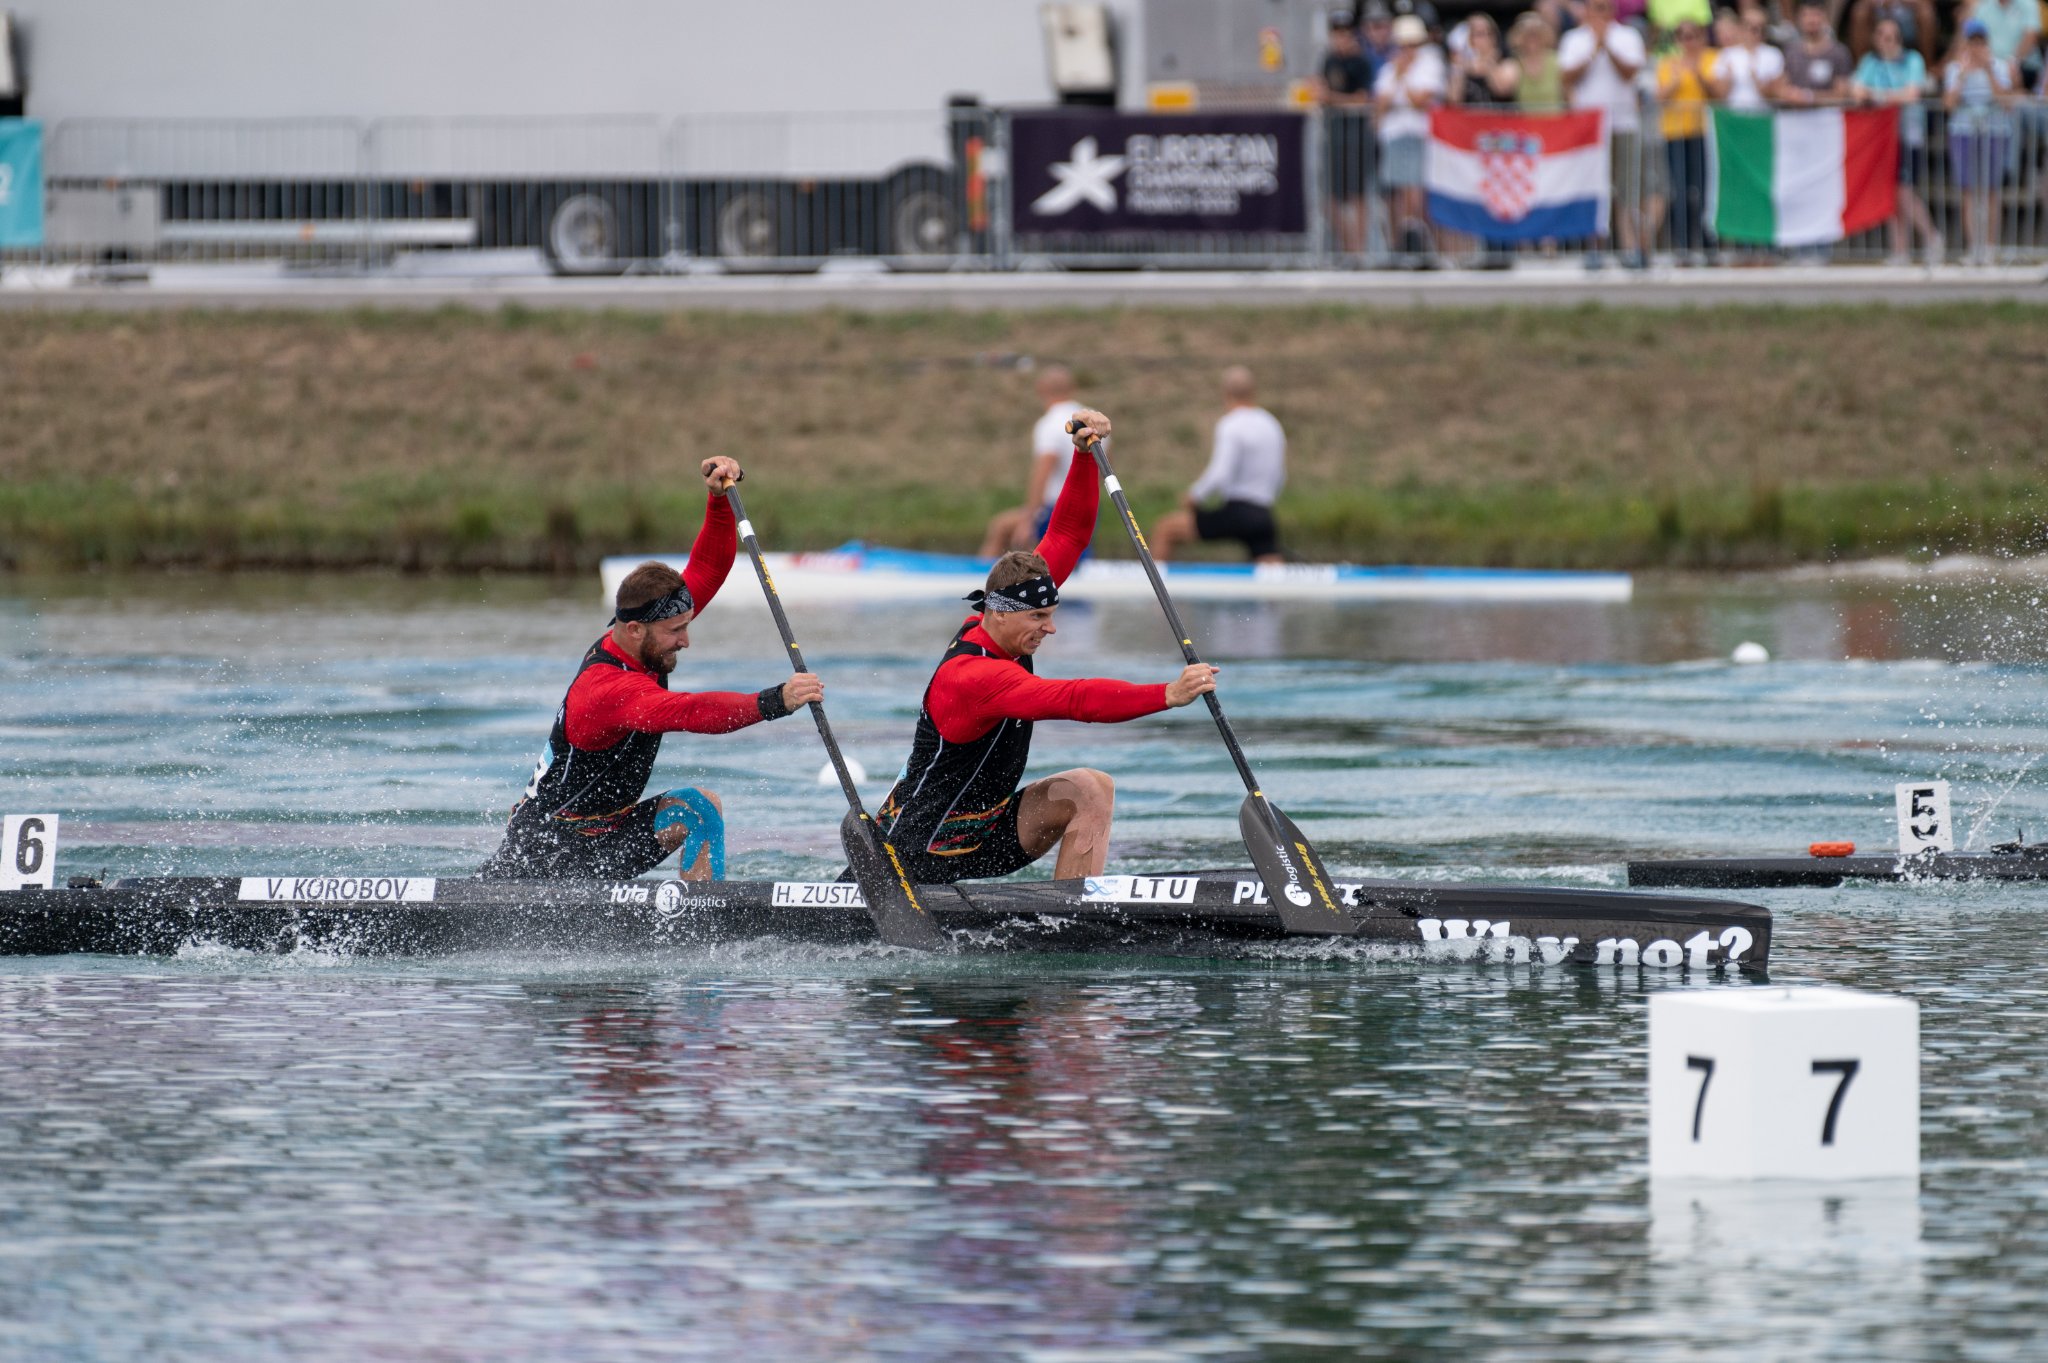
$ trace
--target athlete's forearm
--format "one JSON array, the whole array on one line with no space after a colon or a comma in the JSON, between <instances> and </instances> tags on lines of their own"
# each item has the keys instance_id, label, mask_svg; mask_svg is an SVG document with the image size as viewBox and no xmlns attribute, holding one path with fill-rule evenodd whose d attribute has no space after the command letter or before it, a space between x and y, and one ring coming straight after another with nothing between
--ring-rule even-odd
<instances>
[{"instance_id":1,"label":"athlete's forearm","mask_svg":"<svg viewBox=\"0 0 2048 1363\"><path fill-rule=\"evenodd\" d=\"M681 693L664 690L646 675L594 669L586 672L570 690L564 721L570 743L590 751L610 748L631 732L653 733L686 732L706 734L726 734L762 721L764 714L756 694L720 692Z\"/></svg>"},{"instance_id":2,"label":"athlete's forearm","mask_svg":"<svg viewBox=\"0 0 2048 1363\"><path fill-rule=\"evenodd\" d=\"M701 616L726 579L735 559L738 543L736 525L729 505L722 495L709 493L704 523L692 547L683 577L695 604L694 615Z\"/></svg>"},{"instance_id":3,"label":"athlete's forearm","mask_svg":"<svg viewBox=\"0 0 2048 1363\"><path fill-rule=\"evenodd\" d=\"M1046 684L1071 690L1063 702L1064 714L1051 716L1092 723L1110 723L1123 722L1161 712L1168 708L1165 684L1141 684L1106 678L1084 678Z\"/></svg>"},{"instance_id":4,"label":"athlete's forearm","mask_svg":"<svg viewBox=\"0 0 2048 1363\"><path fill-rule=\"evenodd\" d=\"M1100 499L1099 479L1095 459L1086 451L1077 448L1045 534L1036 550L1048 563L1055 582L1063 583L1074 570L1091 541L1098 520Z\"/></svg>"},{"instance_id":5,"label":"athlete's forearm","mask_svg":"<svg viewBox=\"0 0 2048 1363\"><path fill-rule=\"evenodd\" d=\"M683 693L661 691L658 695L634 698L623 708L621 716L626 726L640 732L687 732L705 734L728 733L762 721L763 717L756 693L711 692Z\"/></svg>"},{"instance_id":6,"label":"athlete's forearm","mask_svg":"<svg viewBox=\"0 0 2048 1363\"><path fill-rule=\"evenodd\" d=\"M1113 679L1041 679L1010 663L976 658L957 658L940 669L932 684L928 701L934 723L949 743L971 742L1002 721L1067 720L1096 723L1124 722L1168 709L1165 684L1136 684Z\"/></svg>"}]
</instances>

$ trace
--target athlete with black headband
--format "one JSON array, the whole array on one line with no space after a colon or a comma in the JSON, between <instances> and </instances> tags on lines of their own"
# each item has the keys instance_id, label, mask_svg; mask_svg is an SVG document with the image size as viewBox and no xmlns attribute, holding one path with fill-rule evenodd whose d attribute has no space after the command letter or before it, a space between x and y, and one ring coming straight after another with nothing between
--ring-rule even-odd
<instances>
[{"instance_id":1,"label":"athlete with black headband","mask_svg":"<svg viewBox=\"0 0 2048 1363\"><path fill-rule=\"evenodd\" d=\"M994 562L983 589L967 598L977 610L958 630L926 689L909 759L878 814L878 822L914 881L936 883L1001 876L1034 862L1058 845L1057 878L1098 875L1106 863L1115 787L1109 775L1089 767L1062 771L1021 786L1035 720L1060 719L1102 723L1126 721L1188 704L1215 688L1216 667L1193 663L1170 683L1139 684L1109 679L1052 680L1035 676L1034 655L1055 629L1059 590L1086 550L1097 522L1100 494L1097 466L1084 446L1111 433L1102 413L1083 409L1069 423L1077 447L1046 532L1034 552L1011 552Z\"/></svg>"},{"instance_id":2,"label":"athlete with black headband","mask_svg":"<svg viewBox=\"0 0 2048 1363\"><path fill-rule=\"evenodd\" d=\"M722 807L715 794L690 786L643 799L665 732L722 734L784 716L824 695L818 677L805 672L755 694L668 691L679 651L689 646L689 628L722 585L736 556L737 529L723 490L744 478L736 460L717 456L700 465L709 493L705 518L683 575L658 562L642 563L618 587L611 630L588 649L553 724L549 742L522 799L514 806L502 844L479 874L499 878L634 878L680 850L678 876L687 880L724 879L725 845Z\"/></svg>"}]
</instances>

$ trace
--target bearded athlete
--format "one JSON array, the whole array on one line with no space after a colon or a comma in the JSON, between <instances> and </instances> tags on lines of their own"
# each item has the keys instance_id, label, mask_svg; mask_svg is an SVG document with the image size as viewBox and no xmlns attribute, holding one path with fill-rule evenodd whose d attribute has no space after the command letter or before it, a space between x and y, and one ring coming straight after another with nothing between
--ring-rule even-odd
<instances>
[{"instance_id":1,"label":"bearded athlete","mask_svg":"<svg viewBox=\"0 0 2048 1363\"><path fill-rule=\"evenodd\" d=\"M1110 434L1110 421L1098 411L1082 410L1072 417L1075 452L1047 529L1034 552L1011 552L992 565L984 589L967 598L978 610L957 631L925 693L909 759L878 814L878 823L915 882L936 883L1001 876L1028 865L1059 845L1055 874L1059 879L1098 875L1106 863L1114 799L1114 781L1100 770L1072 768L1021 786L1035 721L1057 719L1099 723L1122 722L1188 704L1215 689L1216 667L1193 663L1170 683L1141 684L1109 679L1052 680L1035 676L1034 657L1045 640L1054 634L1060 584L1071 574L1093 537L1100 499L1097 465L1084 446Z\"/></svg>"},{"instance_id":2,"label":"bearded athlete","mask_svg":"<svg viewBox=\"0 0 2048 1363\"><path fill-rule=\"evenodd\" d=\"M718 591L733 564L737 546L736 525L723 491L744 477L736 460L718 456L700 466L709 492L705 519L682 575L658 562L643 563L626 577L616 593L613 626L587 651L556 717L547 748L522 799L514 806L502 845L479 874L495 878L635 878L679 851L678 875L685 880L724 879L725 843L722 806L715 794L698 787L677 788L643 800L665 732L724 734L789 714L824 695L820 679L804 672L756 694L670 691L667 684L680 650L689 647L689 627Z\"/></svg>"}]
</instances>

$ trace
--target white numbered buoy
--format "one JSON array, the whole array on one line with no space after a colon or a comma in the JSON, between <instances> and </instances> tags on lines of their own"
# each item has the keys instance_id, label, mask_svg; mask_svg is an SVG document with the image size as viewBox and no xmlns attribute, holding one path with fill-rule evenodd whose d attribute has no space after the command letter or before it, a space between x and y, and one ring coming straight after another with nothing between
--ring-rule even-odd
<instances>
[{"instance_id":1,"label":"white numbered buoy","mask_svg":"<svg viewBox=\"0 0 2048 1363\"><path fill-rule=\"evenodd\" d=\"M850 776L856 785L867 781L868 775L863 765L855 758L849 755L843 755ZM823 786L837 785L838 777L829 759L821 768L818 774L817 783Z\"/></svg>"},{"instance_id":2,"label":"white numbered buoy","mask_svg":"<svg viewBox=\"0 0 2048 1363\"><path fill-rule=\"evenodd\" d=\"M31 886L46 889L53 887L59 817L54 814L8 815L0 820L0 892L17 891Z\"/></svg>"},{"instance_id":3,"label":"white numbered buoy","mask_svg":"<svg viewBox=\"0 0 2048 1363\"><path fill-rule=\"evenodd\" d=\"M1900 854L1913 855L1926 852L1952 852L1954 844L1950 805L1950 787L1946 780L1898 783L1895 788L1896 814Z\"/></svg>"},{"instance_id":4,"label":"white numbered buoy","mask_svg":"<svg viewBox=\"0 0 2048 1363\"><path fill-rule=\"evenodd\" d=\"M1900 1178L1917 1175L1919 1162L1919 1007L1905 999L1828 986L1661 993L1651 1000L1649 1028L1650 1170L1652 1177L1840 1179Z\"/></svg>"},{"instance_id":5,"label":"white numbered buoy","mask_svg":"<svg viewBox=\"0 0 2048 1363\"><path fill-rule=\"evenodd\" d=\"M1738 665L1754 665L1770 662L1770 653L1766 647L1754 641L1744 641L1735 647L1730 656L1731 662Z\"/></svg>"}]
</instances>

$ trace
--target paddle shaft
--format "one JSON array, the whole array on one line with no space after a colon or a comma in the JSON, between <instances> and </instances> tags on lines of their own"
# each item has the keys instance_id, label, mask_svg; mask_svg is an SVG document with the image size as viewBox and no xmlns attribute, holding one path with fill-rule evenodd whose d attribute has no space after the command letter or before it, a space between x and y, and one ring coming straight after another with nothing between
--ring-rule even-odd
<instances>
[{"instance_id":1,"label":"paddle shaft","mask_svg":"<svg viewBox=\"0 0 2048 1363\"><path fill-rule=\"evenodd\" d=\"M736 487L728 487L723 494L737 522L739 535L749 554L781 638L789 652L794 672L802 673L808 670L768 569L754 531ZM855 814L867 817L855 784L833 733L821 702L813 701L808 705L848 803Z\"/></svg>"},{"instance_id":2,"label":"paddle shaft","mask_svg":"<svg viewBox=\"0 0 2048 1363\"><path fill-rule=\"evenodd\" d=\"M1202 662L1169 594L1145 539L1102 444L1099 440L1090 444L1089 451L1100 465L1106 487L1117 510L1122 517L1141 564L1188 663L1195 664ZM1260 788L1215 692L1211 691L1203 696L1248 793L1259 794Z\"/></svg>"}]
</instances>

